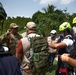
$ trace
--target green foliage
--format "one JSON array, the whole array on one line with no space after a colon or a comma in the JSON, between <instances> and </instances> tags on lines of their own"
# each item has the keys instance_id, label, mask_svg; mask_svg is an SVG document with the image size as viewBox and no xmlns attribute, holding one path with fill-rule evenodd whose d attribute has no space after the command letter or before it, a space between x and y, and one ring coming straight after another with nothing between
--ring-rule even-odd
<instances>
[{"instance_id":1,"label":"green foliage","mask_svg":"<svg viewBox=\"0 0 76 75\"><path fill-rule=\"evenodd\" d=\"M20 32L25 30L24 29L24 28L27 22L32 21L32 19L30 18L21 17L17 16L16 18L12 17L13 18L8 17L4 23L3 32L4 34L7 30L8 29L9 29L11 23L15 23L19 26L19 30Z\"/></svg>"},{"instance_id":2,"label":"green foliage","mask_svg":"<svg viewBox=\"0 0 76 75\"><path fill-rule=\"evenodd\" d=\"M40 19L44 17L44 14L42 12L38 11L37 12L33 14L32 18L32 22L33 21L38 24L40 21Z\"/></svg>"},{"instance_id":3,"label":"green foliage","mask_svg":"<svg viewBox=\"0 0 76 75\"><path fill-rule=\"evenodd\" d=\"M44 35L42 36L46 36L46 34L47 34L51 31L49 31L51 27L50 27L49 23L50 25L50 19L43 17L45 18L43 18L39 20L39 24L37 26L37 31L38 33ZM46 31L47 31L47 32L46 33Z\"/></svg>"},{"instance_id":4,"label":"green foliage","mask_svg":"<svg viewBox=\"0 0 76 75\"><path fill-rule=\"evenodd\" d=\"M67 19L69 15L69 14L64 12L64 11L56 9L55 10L56 7L52 5L48 5L48 7L44 8L43 7L44 12L45 13L43 13L39 11L34 14L32 18L33 20L37 25L37 31L38 33L43 35L44 36L48 36L49 32L53 29L56 29L58 32L59 26L62 22L67 21Z\"/></svg>"},{"instance_id":5,"label":"green foliage","mask_svg":"<svg viewBox=\"0 0 76 75\"><path fill-rule=\"evenodd\" d=\"M76 18L76 13L74 13L71 15L70 16L68 12L67 14L67 8L66 8L63 10L56 9L56 6L52 5L48 5L47 7L42 8L43 12L39 11L39 10L32 15L32 18L28 18L17 16L16 18L12 17L13 18L7 17L7 18L5 22L4 23L3 33L5 33L9 27L10 23L14 22L18 24L19 28L19 32L21 33L24 32L24 26L25 26L27 22L32 21L36 23L37 25L37 33L42 34L44 36L48 36L50 31L53 29L56 29L58 32L59 26L59 25L65 21L67 21L71 23L72 26L72 21L75 16Z\"/></svg>"}]
</instances>

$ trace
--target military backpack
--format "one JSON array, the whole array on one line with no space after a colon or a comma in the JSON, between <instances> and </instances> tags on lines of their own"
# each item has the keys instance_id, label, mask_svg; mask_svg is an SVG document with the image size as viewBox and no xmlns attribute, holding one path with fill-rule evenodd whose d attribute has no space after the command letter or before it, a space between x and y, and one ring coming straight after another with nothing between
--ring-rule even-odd
<instances>
[{"instance_id":1,"label":"military backpack","mask_svg":"<svg viewBox=\"0 0 76 75\"><path fill-rule=\"evenodd\" d=\"M48 50L48 43L46 39L44 37L40 36L41 37L34 37L30 38L30 47L31 45L30 52L31 57L30 60L31 58L30 67L33 71L34 70L42 68L48 65L49 65L48 60L49 55L48 52L49 48ZM33 70L33 68L34 68L34 69Z\"/></svg>"}]
</instances>

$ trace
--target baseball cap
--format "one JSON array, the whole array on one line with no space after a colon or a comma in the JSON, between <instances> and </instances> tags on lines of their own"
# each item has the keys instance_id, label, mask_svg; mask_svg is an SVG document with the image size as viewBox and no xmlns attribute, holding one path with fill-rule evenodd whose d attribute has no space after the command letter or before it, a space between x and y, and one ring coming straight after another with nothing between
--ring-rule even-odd
<instances>
[{"instance_id":1,"label":"baseball cap","mask_svg":"<svg viewBox=\"0 0 76 75\"><path fill-rule=\"evenodd\" d=\"M56 34L57 33L56 30L51 30L50 34L51 33L52 34Z\"/></svg>"},{"instance_id":2,"label":"baseball cap","mask_svg":"<svg viewBox=\"0 0 76 75\"><path fill-rule=\"evenodd\" d=\"M36 24L33 22L29 22L27 23L25 29L27 27L29 29L36 29Z\"/></svg>"},{"instance_id":3,"label":"baseball cap","mask_svg":"<svg viewBox=\"0 0 76 75\"><path fill-rule=\"evenodd\" d=\"M11 23L10 26L10 28L18 28L18 25L15 23Z\"/></svg>"}]
</instances>

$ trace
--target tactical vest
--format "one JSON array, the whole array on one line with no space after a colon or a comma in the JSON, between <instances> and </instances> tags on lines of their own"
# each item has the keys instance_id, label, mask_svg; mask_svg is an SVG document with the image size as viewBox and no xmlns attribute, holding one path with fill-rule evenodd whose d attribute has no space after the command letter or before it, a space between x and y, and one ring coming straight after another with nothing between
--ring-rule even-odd
<instances>
[{"instance_id":1,"label":"tactical vest","mask_svg":"<svg viewBox=\"0 0 76 75\"><path fill-rule=\"evenodd\" d=\"M38 36L36 37L41 36L35 33L32 33L28 35L29 36L21 39L23 50L23 57L21 65L22 70L23 69L29 69L30 59L30 53L29 55L30 51L30 42L28 38L36 36Z\"/></svg>"}]
</instances>

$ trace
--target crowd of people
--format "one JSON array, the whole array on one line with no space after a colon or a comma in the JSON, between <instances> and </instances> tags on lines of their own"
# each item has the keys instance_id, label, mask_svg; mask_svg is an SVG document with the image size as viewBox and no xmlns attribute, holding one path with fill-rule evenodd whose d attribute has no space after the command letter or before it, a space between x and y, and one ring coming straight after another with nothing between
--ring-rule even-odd
<instances>
[{"instance_id":1,"label":"crowd of people","mask_svg":"<svg viewBox=\"0 0 76 75\"><path fill-rule=\"evenodd\" d=\"M46 69L49 68L49 71L51 74L53 66L53 62L56 56L58 55L58 59L57 64L56 71L55 75L60 75L59 72L59 70L62 64L65 62L69 63L72 67L76 68L76 59L71 57L70 57L72 50L76 49L75 46L76 48L76 37L75 39L76 35L76 16L73 20L73 29L70 23L68 22L63 22L59 27L59 34L57 37L57 31L55 30L51 30L48 37L47 36L47 40L49 48L48 52L49 56L49 61L46 62L49 62L49 66L45 66L44 68L39 69L38 73L35 72L34 74L32 72L29 65L30 63L30 49L31 47L30 42L28 38L36 37L40 37L40 35L36 33L36 24L33 22L32 21L27 23L25 27L26 29L27 37L22 37L18 32L18 30L19 26L15 23L11 23L9 28L6 33L1 36L0 37L0 49L1 47L0 52L0 74L2 75L46 75ZM3 18L3 21L5 17L2 15L0 15L0 24L2 24L1 21ZM70 75L69 73L68 71L68 75Z\"/></svg>"}]
</instances>

